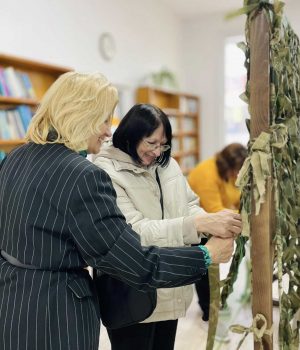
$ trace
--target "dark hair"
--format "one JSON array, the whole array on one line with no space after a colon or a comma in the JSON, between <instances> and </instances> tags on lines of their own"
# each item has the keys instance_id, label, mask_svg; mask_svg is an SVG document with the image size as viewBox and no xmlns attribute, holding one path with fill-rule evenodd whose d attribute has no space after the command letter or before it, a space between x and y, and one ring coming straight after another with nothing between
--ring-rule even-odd
<instances>
[{"instance_id":1,"label":"dark hair","mask_svg":"<svg viewBox=\"0 0 300 350\"><path fill-rule=\"evenodd\" d=\"M242 144L236 143L232 143L225 147L223 150L216 154L216 161L218 172L220 176L223 180L228 181L229 179L229 171L234 170L239 171L242 166L244 161L247 156L247 149Z\"/></svg>"},{"instance_id":2,"label":"dark hair","mask_svg":"<svg viewBox=\"0 0 300 350\"><path fill-rule=\"evenodd\" d=\"M130 109L121 121L118 127L113 134L113 143L114 147L118 148L132 157L133 160L139 163L141 162L137 152L137 147L143 138L149 136L162 124L167 140L166 145L170 145L170 149L162 153L156 162L163 167L169 163L171 152L172 132L171 125L167 116L160 108L150 104L136 104Z\"/></svg>"}]
</instances>

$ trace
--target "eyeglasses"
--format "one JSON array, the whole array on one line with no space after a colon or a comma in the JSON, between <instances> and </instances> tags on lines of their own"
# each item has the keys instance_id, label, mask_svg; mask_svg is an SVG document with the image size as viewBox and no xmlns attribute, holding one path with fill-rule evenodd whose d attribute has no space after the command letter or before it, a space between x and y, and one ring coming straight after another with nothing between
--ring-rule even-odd
<instances>
[{"instance_id":1,"label":"eyeglasses","mask_svg":"<svg viewBox=\"0 0 300 350\"><path fill-rule=\"evenodd\" d=\"M146 140L142 140L147 147L150 151L155 151L158 147L162 153L165 152L171 148L170 145L162 145L155 143L150 143L150 142Z\"/></svg>"}]
</instances>

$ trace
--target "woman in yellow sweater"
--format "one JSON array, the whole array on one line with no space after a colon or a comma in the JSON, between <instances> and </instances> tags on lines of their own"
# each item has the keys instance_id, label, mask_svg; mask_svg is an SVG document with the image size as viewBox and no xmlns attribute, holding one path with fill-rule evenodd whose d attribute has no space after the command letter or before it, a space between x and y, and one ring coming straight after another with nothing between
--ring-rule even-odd
<instances>
[{"instance_id":1,"label":"woman in yellow sweater","mask_svg":"<svg viewBox=\"0 0 300 350\"><path fill-rule=\"evenodd\" d=\"M240 193L235 184L238 173L247 155L247 150L242 144L236 143L231 143L219 152L212 158L206 160L198 164L190 173L188 177L188 181L193 191L199 196L201 205L207 212L216 212L225 209L230 209L237 210L239 207ZM206 321L209 319L209 306L210 298L208 273L205 278L195 284L200 306L203 312L203 320Z\"/></svg>"},{"instance_id":2,"label":"woman in yellow sweater","mask_svg":"<svg viewBox=\"0 0 300 350\"><path fill-rule=\"evenodd\" d=\"M238 173L247 155L247 151L245 147L238 143L231 143L213 157L198 164L190 173L188 179L190 185L193 190L200 198L202 207L208 212L216 212L225 208L238 210L240 194L238 189L236 188L235 183Z\"/></svg>"}]
</instances>

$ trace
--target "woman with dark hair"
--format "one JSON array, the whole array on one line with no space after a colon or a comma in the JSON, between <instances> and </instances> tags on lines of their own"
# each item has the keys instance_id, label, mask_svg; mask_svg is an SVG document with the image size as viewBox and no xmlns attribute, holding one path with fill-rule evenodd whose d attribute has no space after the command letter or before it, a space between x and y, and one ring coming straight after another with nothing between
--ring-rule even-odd
<instances>
[{"instance_id":1,"label":"woman with dark hair","mask_svg":"<svg viewBox=\"0 0 300 350\"><path fill-rule=\"evenodd\" d=\"M240 170L247 155L247 150L241 143L231 143L224 148L213 157L198 164L189 174L188 179L190 185L192 189L200 198L202 207L208 212L213 213L221 210L228 209L238 210L240 199L240 193L235 183L239 170ZM199 281L195 284L200 306L203 312L203 320L207 321L209 317L210 291L209 293L209 276L207 273L204 278Z\"/></svg>"},{"instance_id":2,"label":"woman with dark hair","mask_svg":"<svg viewBox=\"0 0 300 350\"><path fill-rule=\"evenodd\" d=\"M202 231L221 237L232 237L241 232L241 225L240 216L229 211L224 211L214 214L208 214L199 207L198 198L191 190L176 161L171 157L172 133L170 122L165 113L155 106L147 104L139 104L132 107L122 120L113 136L112 143L103 148L94 163L106 171L110 176L117 194L117 203L127 221L140 236L142 246L156 245L162 247L179 247L199 243ZM174 346L178 318L185 316L186 311L191 302L193 293L191 285L177 288L159 289L157 305L152 315L143 322L119 329L107 329L113 350L138 350L142 349L153 350L172 350ZM125 303L126 299L119 302ZM206 246L200 246L205 250Z\"/></svg>"},{"instance_id":3,"label":"woman with dark hair","mask_svg":"<svg viewBox=\"0 0 300 350\"><path fill-rule=\"evenodd\" d=\"M231 143L224 148L213 157L198 164L190 173L188 177L189 184L193 190L201 199L201 206L208 212L216 212L225 209L238 209L239 205L240 193L238 189L235 185L237 175L247 155L247 149L242 144L236 143Z\"/></svg>"},{"instance_id":4,"label":"woman with dark hair","mask_svg":"<svg viewBox=\"0 0 300 350\"><path fill-rule=\"evenodd\" d=\"M169 163L171 152L171 148L172 134L171 125L168 118L163 111L153 105L142 104L133 106L131 109L123 119L120 126L118 127L113 136L113 145L129 155L138 164L146 166L151 165L155 159L155 163L164 167ZM160 137L163 133L164 139L164 144L156 148L156 144L150 140L146 140L156 131L160 133ZM149 150L150 158L148 161L142 153L144 149ZM144 138L142 142L140 140Z\"/></svg>"}]
</instances>

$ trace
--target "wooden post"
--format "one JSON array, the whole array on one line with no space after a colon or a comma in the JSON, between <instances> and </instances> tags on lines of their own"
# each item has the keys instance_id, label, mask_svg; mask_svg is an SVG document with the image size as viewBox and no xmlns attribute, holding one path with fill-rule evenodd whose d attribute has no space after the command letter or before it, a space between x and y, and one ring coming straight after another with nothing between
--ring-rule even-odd
<instances>
[{"instance_id":1,"label":"wooden post","mask_svg":"<svg viewBox=\"0 0 300 350\"><path fill-rule=\"evenodd\" d=\"M267 320L267 328L269 329L273 323L272 310L272 284L273 262L272 233L274 222L272 193L271 180L266 183L266 195L265 202L261 207L259 215L255 216L255 203L252 199L252 212L250 220L252 247L251 248L253 294L252 307L252 313L254 318L257 313L263 314ZM250 129L251 139L258 137L262 131L268 131L270 123L270 83L269 74L270 70L269 47L269 24L262 10L251 22L250 31L250 112L251 116ZM273 350L273 338L268 336L263 336L263 346L264 350ZM259 350L259 343L254 341L254 349ZM262 326L258 323L258 327Z\"/></svg>"}]
</instances>

